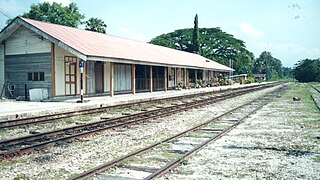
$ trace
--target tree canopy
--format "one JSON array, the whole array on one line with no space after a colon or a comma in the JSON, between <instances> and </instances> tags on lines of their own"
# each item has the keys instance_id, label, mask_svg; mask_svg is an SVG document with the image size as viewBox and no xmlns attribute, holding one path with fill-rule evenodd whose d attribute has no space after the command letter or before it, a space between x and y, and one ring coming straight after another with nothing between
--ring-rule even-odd
<instances>
[{"instance_id":1,"label":"tree canopy","mask_svg":"<svg viewBox=\"0 0 320 180\"><path fill-rule=\"evenodd\" d=\"M52 4L51 4L47 2L43 2L45 3L40 3L31 5L31 8L29 12L23 14L22 17L24 17L41 21L48 22L56 24L64 25L72 27L77 27L82 23L81 20L85 18L85 16L79 12L79 8L78 8L76 3L71 3L67 6L64 6L60 3L53 2Z\"/></svg>"},{"instance_id":2,"label":"tree canopy","mask_svg":"<svg viewBox=\"0 0 320 180\"><path fill-rule=\"evenodd\" d=\"M200 37L198 25L198 15L196 14L194 21L193 37L193 52L198 54L202 54L200 52Z\"/></svg>"},{"instance_id":3,"label":"tree canopy","mask_svg":"<svg viewBox=\"0 0 320 180\"><path fill-rule=\"evenodd\" d=\"M96 18L91 18L85 22L86 24L86 25L85 29L88 30L102 33L106 33L106 30L107 26L104 22L103 20Z\"/></svg>"},{"instance_id":4,"label":"tree canopy","mask_svg":"<svg viewBox=\"0 0 320 180\"><path fill-rule=\"evenodd\" d=\"M297 62L299 63L295 64L295 67L293 71L295 78L300 82L310 82L315 81L320 82L320 59L306 59L302 60Z\"/></svg>"},{"instance_id":5,"label":"tree canopy","mask_svg":"<svg viewBox=\"0 0 320 180\"><path fill-rule=\"evenodd\" d=\"M233 64L232 68L235 69L237 74L246 73L251 74L251 71L254 58L254 55L246 49L245 43L241 40L234 38L233 35L224 32L219 28L199 28L200 36L200 51L203 56L209 59L214 60L222 64L229 66L229 61L232 60ZM152 39L150 43L167 47L192 53L194 51L193 42L193 28L187 28L185 29L181 29L165 34L160 35Z\"/></svg>"},{"instance_id":6,"label":"tree canopy","mask_svg":"<svg viewBox=\"0 0 320 180\"><path fill-rule=\"evenodd\" d=\"M283 77L283 69L281 61L279 59L272 57L271 53L266 51L263 51L260 56L255 60L253 68L253 73L258 74L266 74L267 78L267 79L272 80L277 79Z\"/></svg>"},{"instance_id":7,"label":"tree canopy","mask_svg":"<svg viewBox=\"0 0 320 180\"><path fill-rule=\"evenodd\" d=\"M80 13L76 3L71 3L67 6L64 6L60 3L53 2L52 4L51 4L47 2L42 2L44 3L32 4L29 11L21 15L23 17L27 18L46 22L63 25L73 27L79 27L77 26L83 23L81 20L85 19L85 15ZM14 19L8 19L6 22L8 24Z\"/></svg>"}]
</instances>

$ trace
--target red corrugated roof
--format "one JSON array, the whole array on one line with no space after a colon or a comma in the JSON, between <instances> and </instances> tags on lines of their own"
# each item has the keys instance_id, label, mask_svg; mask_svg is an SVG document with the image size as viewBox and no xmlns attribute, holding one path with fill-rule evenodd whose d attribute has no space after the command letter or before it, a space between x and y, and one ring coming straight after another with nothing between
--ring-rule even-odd
<instances>
[{"instance_id":1,"label":"red corrugated roof","mask_svg":"<svg viewBox=\"0 0 320 180\"><path fill-rule=\"evenodd\" d=\"M19 18L68 46L88 57L113 58L140 61L148 63L169 65L188 66L213 69L225 71L232 71L232 69L228 67L208 59L202 56L195 54L164 47L155 45L148 43L136 41L105 34L59 25L19 17Z\"/></svg>"}]
</instances>

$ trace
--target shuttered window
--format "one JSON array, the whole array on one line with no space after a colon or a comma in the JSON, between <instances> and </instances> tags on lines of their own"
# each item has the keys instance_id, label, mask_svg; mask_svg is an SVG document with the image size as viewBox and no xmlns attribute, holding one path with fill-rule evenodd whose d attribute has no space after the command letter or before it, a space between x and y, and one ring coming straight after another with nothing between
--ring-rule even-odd
<instances>
[{"instance_id":1,"label":"shuttered window","mask_svg":"<svg viewBox=\"0 0 320 180\"><path fill-rule=\"evenodd\" d=\"M28 82L29 81L45 81L44 72L31 72L27 73Z\"/></svg>"}]
</instances>

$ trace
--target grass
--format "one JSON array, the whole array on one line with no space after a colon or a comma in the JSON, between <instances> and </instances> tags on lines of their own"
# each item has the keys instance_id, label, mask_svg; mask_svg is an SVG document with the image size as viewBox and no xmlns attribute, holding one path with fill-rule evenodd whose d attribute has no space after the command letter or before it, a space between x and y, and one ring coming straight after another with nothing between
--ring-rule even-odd
<instances>
[{"instance_id":1,"label":"grass","mask_svg":"<svg viewBox=\"0 0 320 180\"><path fill-rule=\"evenodd\" d=\"M318 111L317 107L316 106L310 96L309 86L308 88L307 84L297 83L293 83L289 85L289 92L284 95L283 97L285 100L292 101L292 103L302 103L305 107L301 109L304 112L308 113ZM294 97L298 97L301 98L301 101L295 101L295 102L291 99Z\"/></svg>"},{"instance_id":2,"label":"grass","mask_svg":"<svg viewBox=\"0 0 320 180\"><path fill-rule=\"evenodd\" d=\"M160 154L160 156L166 159L174 159L180 156L180 155L174 153L164 152Z\"/></svg>"},{"instance_id":3,"label":"grass","mask_svg":"<svg viewBox=\"0 0 320 180\"><path fill-rule=\"evenodd\" d=\"M68 124L71 124L75 122L75 120L71 118L68 118L64 121Z\"/></svg>"},{"instance_id":4,"label":"grass","mask_svg":"<svg viewBox=\"0 0 320 180\"><path fill-rule=\"evenodd\" d=\"M320 155L317 155L314 159L315 162L320 163Z\"/></svg>"},{"instance_id":5,"label":"grass","mask_svg":"<svg viewBox=\"0 0 320 180\"><path fill-rule=\"evenodd\" d=\"M31 179L24 174L20 174L22 175L19 175L13 178L13 180L27 180Z\"/></svg>"},{"instance_id":6,"label":"grass","mask_svg":"<svg viewBox=\"0 0 320 180\"><path fill-rule=\"evenodd\" d=\"M4 135L8 133L8 130L6 129L1 129L0 131L0 135Z\"/></svg>"},{"instance_id":7,"label":"grass","mask_svg":"<svg viewBox=\"0 0 320 180\"><path fill-rule=\"evenodd\" d=\"M21 158L17 158L10 160L5 160L0 162L0 167L4 167L13 166L16 164L22 163L26 163L27 161L27 159L23 157L19 157Z\"/></svg>"}]
</instances>

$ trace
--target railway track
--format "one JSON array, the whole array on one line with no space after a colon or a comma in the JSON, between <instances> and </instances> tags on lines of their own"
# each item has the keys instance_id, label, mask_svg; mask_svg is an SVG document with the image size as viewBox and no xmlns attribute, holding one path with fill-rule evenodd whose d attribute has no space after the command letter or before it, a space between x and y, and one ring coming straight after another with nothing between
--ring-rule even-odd
<instances>
[{"instance_id":1,"label":"railway track","mask_svg":"<svg viewBox=\"0 0 320 180\"><path fill-rule=\"evenodd\" d=\"M129 178L138 178L136 177L123 177L122 175L128 174L133 171L143 176L142 179L155 179L165 174L180 164L184 162L187 157L196 152L209 143L218 139L241 123L243 121L249 116L270 102L273 98L278 97L278 95L286 90L286 87L281 87L270 93L265 96L244 104L206 122L195 126L187 130L166 139L113 160L72 177L71 180L80 179L85 179L94 176L98 179Z\"/></svg>"},{"instance_id":2,"label":"railway track","mask_svg":"<svg viewBox=\"0 0 320 180\"><path fill-rule=\"evenodd\" d=\"M169 101L183 99L188 99L200 96L210 95L216 93L221 93L226 92L232 90L250 89L252 87L261 87L265 85L255 85L257 86L245 87L241 88L229 89L218 91L205 92L196 94L192 94L184 96L180 96L164 98L145 101L135 102L116 105L103 107L103 105L100 105L100 107L81 110L73 111L71 111L60 113L45 115L33 117L24 118L12 120L0 120L0 129L10 128L35 124L45 123L52 122L60 120L71 117L83 115L88 115L97 113L101 113L105 112L109 109L116 108L121 108L128 107L134 105L144 104L149 103L153 103L165 101Z\"/></svg>"},{"instance_id":3,"label":"railway track","mask_svg":"<svg viewBox=\"0 0 320 180\"><path fill-rule=\"evenodd\" d=\"M319 93L318 95L312 94L311 92L310 96L313 101L315 104L315 105L318 109L320 112L320 102L318 102L319 100L319 96L320 92L320 89L310 84L309 83L310 87L311 87L318 93Z\"/></svg>"},{"instance_id":4,"label":"railway track","mask_svg":"<svg viewBox=\"0 0 320 180\"><path fill-rule=\"evenodd\" d=\"M65 128L58 130L47 132L31 135L0 141L0 160L8 159L35 151L58 144L59 144L76 140L80 138L89 136L103 131L138 123L157 118L171 115L178 112L185 111L192 108L196 108L200 107L229 98L241 95L242 94L270 87L275 85L268 84L270 85L256 87L248 89L236 91L207 98L170 106L166 107L158 108L153 110L140 112L134 114L126 115L114 118L107 119L103 119L99 121L71 127Z\"/></svg>"}]
</instances>

